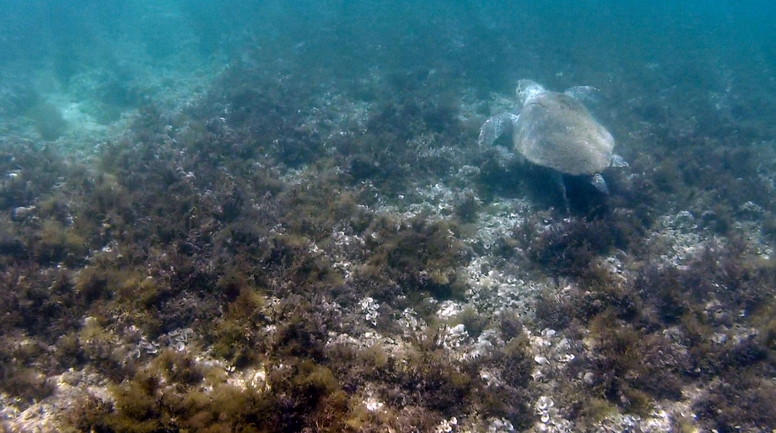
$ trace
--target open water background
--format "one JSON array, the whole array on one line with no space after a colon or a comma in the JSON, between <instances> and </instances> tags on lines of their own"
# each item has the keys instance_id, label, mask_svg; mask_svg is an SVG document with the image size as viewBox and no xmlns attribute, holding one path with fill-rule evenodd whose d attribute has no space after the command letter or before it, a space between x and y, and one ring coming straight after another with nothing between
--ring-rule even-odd
<instances>
[{"instance_id":1,"label":"open water background","mask_svg":"<svg viewBox=\"0 0 776 433\"><path fill-rule=\"evenodd\" d=\"M57 90L64 91L78 74L96 70L128 81L139 73L138 68L178 68L183 74L202 64L225 63L243 58L248 50L260 53L250 59L266 69L279 66L310 81L368 78L370 69L392 72L424 74L431 70L458 78L482 91L511 92L517 79L531 78L555 89L584 84L606 89L627 88L629 95L649 94L678 88L679 93L727 96L740 116L773 116L776 96L776 6L767 2L585 1L326 1L304 2L268 1L4 1L0 2L0 61L4 88L49 71L56 79ZM55 89L35 88L40 93ZM716 101L709 100L711 111Z\"/></svg>"}]
</instances>

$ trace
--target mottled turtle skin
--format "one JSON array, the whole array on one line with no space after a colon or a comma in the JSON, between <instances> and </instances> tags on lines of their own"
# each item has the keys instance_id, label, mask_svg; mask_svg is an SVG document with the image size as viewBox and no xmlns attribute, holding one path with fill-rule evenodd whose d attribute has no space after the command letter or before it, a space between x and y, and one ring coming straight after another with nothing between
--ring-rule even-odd
<instances>
[{"instance_id":1,"label":"mottled turtle skin","mask_svg":"<svg viewBox=\"0 0 776 433\"><path fill-rule=\"evenodd\" d=\"M479 139L480 145L491 144L503 133L511 129L514 151L532 163L553 169L560 173L572 175L590 175L592 184L606 194L608 189L600 173L610 166L627 166L621 158L613 153L615 143L611 134L599 123L593 117L580 100L596 89L588 87L576 87L561 93L546 90L541 85L529 80L520 80L517 89L517 97L522 108L519 115L508 113L501 114L488 119L481 129Z\"/></svg>"}]
</instances>

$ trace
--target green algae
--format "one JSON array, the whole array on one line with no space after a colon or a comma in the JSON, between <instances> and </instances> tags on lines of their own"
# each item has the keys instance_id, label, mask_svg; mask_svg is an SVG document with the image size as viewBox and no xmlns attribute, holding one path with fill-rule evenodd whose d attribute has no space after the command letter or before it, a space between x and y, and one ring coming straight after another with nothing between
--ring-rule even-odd
<instances>
[{"instance_id":1,"label":"green algae","mask_svg":"<svg viewBox=\"0 0 776 433\"><path fill-rule=\"evenodd\" d=\"M686 154L657 149L653 161L635 160L632 179L611 177L613 196L604 204L582 190L571 217L561 222L552 210L528 219L499 243L493 270L506 263L553 282L539 295L535 322L506 309L493 318L490 310L468 307L450 323L462 323L472 339L494 328L504 343L477 359L458 359L440 344L443 328L435 317L440 301L466 302L470 285L463 272L476 250L464 240L495 199L524 193L535 199L549 190L543 173L515 173L479 156L417 167L421 153L447 142L468 157L463 130L448 99L434 99L434 91L398 80L413 92L402 105L386 103L370 116L368 132L350 131L324 151L320 132L297 127L309 113L289 108L310 106L312 90L301 87L270 90L269 80L237 70L227 73L201 106L174 115L152 105L140 109L127 136L104 146L95 167L72 166L54 150L9 146L0 160L4 172L20 171L0 189L0 208L36 207L23 218L1 218L2 334L35 342L27 348L3 349L3 391L29 402L46 398L52 390L45 377L72 368L92 368L109 379L112 402L86 396L69 414L69 424L75 431L370 431L435 428L443 418L490 416L508 419L518 429L530 428L536 417L531 405L538 391L531 375L535 364L526 333L552 327L572 339L577 360L569 365L568 418L587 426L623 411L648 416L656 400L681 400L683 386L700 386L704 392L694 404L702 425L728 431L737 425L776 426L763 408L773 405L771 386L762 380L773 368L776 333L772 318L773 262L759 259L736 238L740 205L751 200L767 212L758 225L771 243L773 205L765 201L751 151L711 152L694 146ZM709 248L683 268L665 267L656 260L661 248L645 241L659 216L674 208L714 212L697 228L721 235L727 243ZM472 183L483 203L470 192L457 196L450 215L376 212L378 202L426 181L467 184L445 173L471 161L484 163ZM172 331L191 327L197 337L180 352L163 346L155 353L136 351L140 337L159 343ZM366 330L396 338L402 349L378 342L362 348L332 343L332 336L364 337ZM407 308L430 324L421 336L403 337L396 318ZM380 303L380 315L373 326L358 321L358 302L369 295ZM256 369L266 372L264 382L237 386L225 380ZM622 258L629 278L619 278L600 262L610 254ZM488 386L479 377L482 371L495 371L502 381ZM365 408L367 393L385 405L379 412ZM591 387L574 383L587 372L594 374ZM199 361L209 357L224 365L210 368ZM731 330L750 328L757 331L741 337ZM235 113L221 121L224 103ZM711 312L704 303L713 298L720 305ZM558 205L553 197L533 203ZM52 363L40 362L53 352Z\"/></svg>"}]
</instances>

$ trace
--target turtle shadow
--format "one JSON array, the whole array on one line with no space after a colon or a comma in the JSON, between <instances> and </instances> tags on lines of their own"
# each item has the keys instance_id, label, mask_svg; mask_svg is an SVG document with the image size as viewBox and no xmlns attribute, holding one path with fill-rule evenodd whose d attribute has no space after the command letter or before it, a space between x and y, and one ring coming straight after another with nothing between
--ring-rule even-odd
<instances>
[{"instance_id":1,"label":"turtle shadow","mask_svg":"<svg viewBox=\"0 0 776 433\"><path fill-rule=\"evenodd\" d=\"M489 194L506 198L525 198L539 209L555 209L559 216L567 217L566 205L564 201L562 188L558 183L558 173L552 169L524 162L514 162L505 167L498 167L493 164L486 164L483 168L481 179L481 184ZM579 216L588 218L603 217L609 213L608 196L597 190L590 182L590 176L577 176L564 174L562 177L569 203L568 210L571 216Z\"/></svg>"},{"instance_id":2,"label":"turtle shadow","mask_svg":"<svg viewBox=\"0 0 776 433\"><path fill-rule=\"evenodd\" d=\"M563 188L558 182L559 174L551 169L539 166L528 166L523 169L524 184L523 188L525 196L539 208L553 208L562 216L576 216L593 218L605 216L609 210L607 196L599 191L590 181L590 176L583 175L579 176L564 174L560 175L565 188L568 201L568 214L563 194Z\"/></svg>"},{"instance_id":3,"label":"turtle shadow","mask_svg":"<svg viewBox=\"0 0 776 433\"><path fill-rule=\"evenodd\" d=\"M590 181L590 176L583 176L563 175L564 183L566 187L567 195L569 202L569 209L572 215L596 218L603 217L609 214L610 210L609 201L610 196L607 195L598 190Z\"/></svg>"}]
</instances>

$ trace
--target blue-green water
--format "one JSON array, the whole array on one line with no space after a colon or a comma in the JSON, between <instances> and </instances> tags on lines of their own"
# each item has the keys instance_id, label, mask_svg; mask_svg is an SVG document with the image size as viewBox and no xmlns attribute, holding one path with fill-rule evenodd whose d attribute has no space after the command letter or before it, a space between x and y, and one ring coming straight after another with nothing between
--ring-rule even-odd
<instances>
[{"instance_id":1,"label":"blue-green water","mask_svg":"<svg viewBox=\"0 0 776 433\"><path fill-rule=\"evenodd\" d=\"M129 89L133 81L175 70L165 78L175 79L204 66L224 65L243 60L263 69L284 69L311 82L368 79L371 70L420 76L434 70L483 91L510 92L518 79L529 77L557 90L579 84L596 86L616 98L650 96L664 91L666 108L679 116L714 117L714 112L731 111L752 122L761 119L766 137L774 135L767 119L774 114L776 11L767 3L636 1L441 2L383 1L280 2L240 1L87 2L5 1L0 4L0 70L3 112L20 113L38 94L79 91L78 98L99 98L116 91L117 110L139 105L143 96L154 89ZM698 104L689 112L669 105ZM74 82L90 74L91 78L74 90Z\"/></svg>"},{"instance_id":2,"label":"blue-green water","mask_svg":"<svg viewBox=\"0 0 776 433\"><path fill-rule=\"evenodd\" d=\"M278 2L205 1L183 2L86 2L4 1L0 6L1 58L5 67L18 62L30 68L54 67L62 81L91 68L116 68L142 53L153 66L176 53L197 54L202 61L230 61L249 46L260 47L273 57L262 59L269 62L280 59L312 68L332 69L339 74L362 74L371 67L413 69L442 68L488 86L506 89L516 77L532 76L544 82L563 72L565 79L604 84L606 79L659 91L639 81L644 65L659 64L665 69L664 85L695 85L708 90L724 90L731 78L740 85L772 92L776 11L765 2L713 2L627 1L441 2L384 1Z\"/></svg>"}]
</instances>

